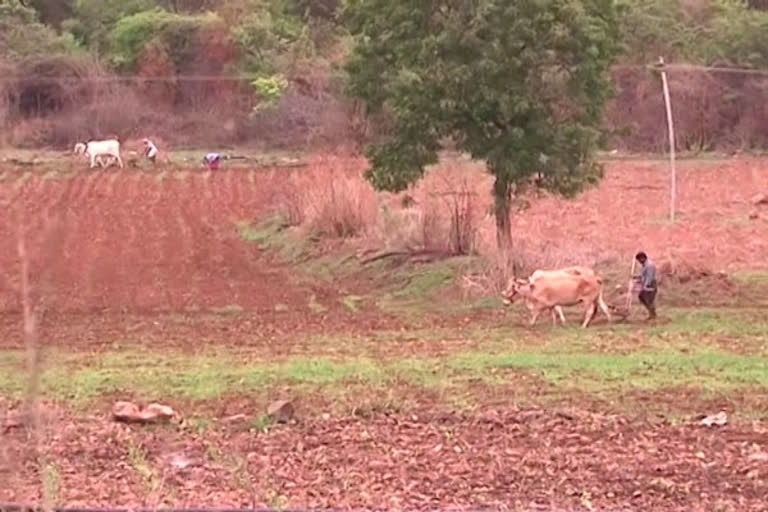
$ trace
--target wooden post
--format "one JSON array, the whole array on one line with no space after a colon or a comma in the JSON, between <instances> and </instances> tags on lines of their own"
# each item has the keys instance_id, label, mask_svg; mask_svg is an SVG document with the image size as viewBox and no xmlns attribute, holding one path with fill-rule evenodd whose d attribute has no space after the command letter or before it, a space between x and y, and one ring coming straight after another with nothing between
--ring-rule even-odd
<instances>
[{"instance_id":1,"label":"wooden post","mask_svg":"<svg viewBox=\"0 0 768 512\"><path fill-rule=\"evenodd\" d=\"M670 178L671 182L670 187L670 221L674 222L675 218L676 202L676 173L675 150L675 139L673 122L670 95L666 72L664 69L665 63L663 57L659 57L658 65L661 71L661 75L666 114L669 140L670 170L671 175Z\"/></svg>"},{"instance_id":2,"label":"wooden post","mask_svg":"<svg viewBox=\"0 0 768 512\"><path fill-rule=\"evenodd\" d=\"M626 309L627 315L629 315L631 306L634 288L634 274L636 266L636 260L633 254L632 259L629 281L627 292L626 305Z\"/></svg>"}]
</instances>

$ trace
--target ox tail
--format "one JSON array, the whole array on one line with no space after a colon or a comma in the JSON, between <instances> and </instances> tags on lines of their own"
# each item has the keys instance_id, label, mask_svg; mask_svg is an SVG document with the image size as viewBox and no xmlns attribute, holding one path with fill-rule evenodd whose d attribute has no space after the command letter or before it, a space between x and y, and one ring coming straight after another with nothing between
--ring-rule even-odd
<instances>
[{"instance_id":1,"label":"ox tail","mask_svg":"<svg viewBox=\"0 0 768 512\"><path fill-rule=\"evenodd\" d=\"M609 322L612 322L612 317L609 309L603 298L603 297L602 286L597 300L600 308L606 316Z\"/></svg>"}]
</instances>

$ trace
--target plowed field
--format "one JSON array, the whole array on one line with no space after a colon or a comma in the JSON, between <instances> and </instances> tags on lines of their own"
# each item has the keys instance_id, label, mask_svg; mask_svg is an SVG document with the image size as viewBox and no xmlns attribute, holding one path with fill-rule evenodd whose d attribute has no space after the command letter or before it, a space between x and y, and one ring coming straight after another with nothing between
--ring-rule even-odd
<instances>
[{"instance_id":1,"label":"plowed field","mask_svg":"<svg viewBox=\"0 0 768 512\"><path fill-rule=\"evenodd\" d=\"M61 504L109 506L303 506L408 509L490 507L513 510L765 511L768 492L768 429L764 409L768 381L765 318L751 310L661 310L667 319L657 326L594 327L596 333L541 326L527 331L498 309L399 314L365 301L351 308L344 299L365 291L367 281L345 283L301 279L297 270L240 238L235 224L259 218L275 204L281 172L230 168L213 174L196 169L55 172L32 168L0 168L0 373L0 412L18 413L24 372L19 293L19 238L29 254L33 298L45 314L41 331L46 352L44 458L36 458L24 421L0 425L0 501L36 502L46 487ZM527 233L529 250L622 255L641 245L655 256L685 256L716 270L763 271L768 267L768 212L748 200L768 184L759 160L681 166L681 223L668 225L665 219L666 170L663 164L611 163L604 183L573 202L546 198L514 219L515 230ZM148 428L115 424L108 413L113 400L126 399L167 401L186 418L179 424ZM262 413L267 402L287 395L298 399L298 419L286 425L270 425ZM709 414L726 409L732 420L724 428L701 427L693 413Z\"/></svg>"},{"instance_id":2,"label":"plowed field","mask_svg":"<svg viewBox=\"0 0 768 512\"><path fill-rule=\"evenodd\" d=\"M20 209L38 275L46 275L46 307L60 312L129 311L176 311L193 308L219 307L234 304L250 308L271 308L276 303L293 303L299 299L282 274L261 262L253 248L238 242L234 222L254 218L269 202L269 191L259 184L257 174L233 172L217 174L179 173L160 181L155 174L141 173L94 172L58 179L44 179L40 176L3 180L0 199L9 203L0 222L0 237L7 242L0 249L0 268L11 270L18 259L15 240L17 231L16 209ZM11 310L16 301L6 290L0 297L0 309Z\"/></svg>"}]
</instances>

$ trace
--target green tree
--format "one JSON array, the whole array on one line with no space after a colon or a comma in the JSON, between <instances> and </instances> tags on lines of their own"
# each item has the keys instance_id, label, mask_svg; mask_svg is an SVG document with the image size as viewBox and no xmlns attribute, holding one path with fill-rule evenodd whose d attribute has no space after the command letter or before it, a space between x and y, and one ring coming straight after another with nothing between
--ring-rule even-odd
<instances>
[{"instance_id":1,"label":"green tree","mask_svg":"<svg viewBox=\"0 0 768 512\"><path fill-rule=\"evenodd\" d=\"M98 54L102 55L106 53L109 47L109 34L113 27L121 18L152 9L158 4L153 0L74 0L73 7L73 17L62 24L64 29L69 32L80 42Z\"/></svg>"},{"instance_id":2,"label":"green tree","mask_svg":"<svg viewBox=\"0 0 768 512\"><path fill-rule=\"evenodd\" d=\"M26 0L25 4L33 8L39 13L39 17L41 22L58 28L64 20L68 19L73 14L72 5L72 0Z\"/></svg>"},{"instance_id":3,"label":"green tree","mask_svg":"<svg viewBox=\"0 0 768 512\"><path fill-rule=\"evenodd\" d=\"M41 55L49 55L57 53L67 53L75 50L77 46L72 38L59 36L52 28L38 21L38 14L35 10L19 0L0 0L0 56L15 60Z\"/></svg>"},{"instance_id":4,"label":"green tree","mask_svg":"<svg viewBox=\"0 0 768 512\"><path fill-rule=\"evenodd\" d=\"M196 56L194 52L196 38L200 29L210 26L221 25L223 21L214 13L192 14L176 14L157 8L150 11L144 11L121 18L115 25L109 35L112 62L117 68L131 71L135 69L138 56L147 44L156 38L167 48L168 54L173 61L177 71L183 70Z\"/></svg>"},{"instance_id":5,"label":"green tree","mask_svg":"<svg viewBox=\"0 0 768 512\"><path fill-rule=\"evenodd\" d=\"M764 68L768 65L768 11L764 11L750 8L745 0L714 0L712 6L712 18L708 24L706 36L698 47L702 54L702 60L710 64Z\"/></svg>"},{"instance_id":6,"label":"green tree","mask_svg":"<svg viewBox=\"0 0 768 512\"><path fill-rule=\"evenodd\" d=\"M622 63L648 64L654 62L662 55L669 62L678 59L688 61L698 53L702 34L705 29L705 24L685 13L680 0L617 0L617 4L621 6L620 17L620 30L627 54Z\"/></svg>"},{"instance_id":7,"label":"green tree","mask_svg":"<svg viewBox=\"0 0 768 512\"><path fill-rule=\"evenodd\" d=\"M281 67L288 67L288 62L281 66L281 58L296 52L301 53L302 45L305 41L305 26L298 17L290 13L282 0L258 0L249 5L243 6L249 9L247 13L239 17L237 25L232 29L232 37L241 59L241 69L250 74L261 74L266 78L274 74Z\"/></svg>"},{"instance_id":8,"label":"green tree","mask_svg":"<svg viewBox=\"0 0 768 512\"><path fill-rule=\"evenodd\" d=\"M603 106L610 93L608 70L618 50L619 36L615 0L348 0L343 15L356 43L347 66L350 94L361 99L371 114L385 109L393 118L393 129L384 141L366 149L371 165L366 175L376 188L401 191L423 175L425 166L436 162L440 138L451 137L461 150L484 162L495 179L493 190L499 247L506 250L511 242L509 217L512 196L529 185L570 196L601 177L602 169L593 158Z\"/></svg>"}]
</instances>

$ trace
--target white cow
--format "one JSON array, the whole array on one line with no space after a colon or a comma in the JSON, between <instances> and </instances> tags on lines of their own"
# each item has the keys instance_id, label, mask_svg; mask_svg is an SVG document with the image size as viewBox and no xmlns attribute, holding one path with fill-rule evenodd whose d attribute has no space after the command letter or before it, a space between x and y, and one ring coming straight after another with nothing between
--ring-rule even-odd
<instances>
[{"instance_id":1,"label":"white cow","mask_svg":"<svg viewBox=\"0 0 768 512\"><path fill-rule=\"evenodd\" d=\"M90 158L90 168L95 167L97 160L103 168L104 164L102 157L107 157L116 159L119 167L123 168L123 163L120 154L120 142L115 139L108 139L110 140L91 141L84 143L77 143L74 148L74 154L83 154Z\"/></svg>"},{"instance_id":2,"label":"white cow","mask_svg":"<svg viewBox=\"0 0 768 512\"><path fill-rule=\"evenodd\" d=\"M572 266L551 270L535 270L528 278L528 282L533 283L542 278L558 275L564 273L577 275L581 274L588 275L594 275L594 271L588 267L580 266ZM515 286L516 278L512 277L509 281L505 289L501 294L503 303L510 306L516 297ZM553 325L557 323L557 319L556 312L560 319L564 326L566 322L561 306L556 305L551 309Z\"/></svg>"},{"instance_id":3,"label":"white cow","mask_svg":"<svg viewBox=\"0 0 768 512\"><path fill-rule=\"evenodd\" d=\"M592 270L585 267L570 267L553 271L536 271L528 280L518 279L512 279L502 294L502 299L505 304L511 304L516 296L521 296L525 299L526 305L532 314L531 325L534 325L540 313L548 309L552 311L553 321L556 322L554 310L558 310L562 323L566 323L560 306L574 305L581 303L585 305L585 317L581 327L586 327L592 319L597 311L598 305L611 322L611 314L602 297L602 280Z\"/></svg>"}]
</instances>

